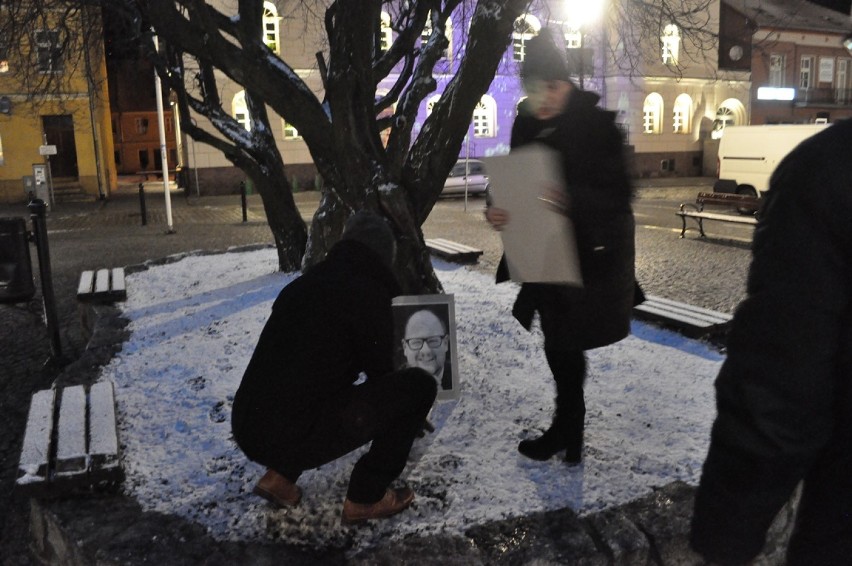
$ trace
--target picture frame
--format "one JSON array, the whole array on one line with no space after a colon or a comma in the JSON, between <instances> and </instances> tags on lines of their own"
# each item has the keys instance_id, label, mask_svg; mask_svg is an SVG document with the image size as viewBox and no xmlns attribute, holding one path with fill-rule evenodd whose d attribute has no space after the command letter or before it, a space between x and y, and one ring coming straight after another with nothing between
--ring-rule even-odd
<instances>
[{"instance_id":1,"label":"picture frame","mask_svg":"<svg viewBox=\"0 0 852 566\"><path fill-rule=\"evenodd\" d=\"M405 295L394 298L392 302L396 345L395 354L395 366L399 369L415 366L420 367L434 375L438 383L437 401L456 399L460 396L460 375L457 359L457 347L454 294L431 294L429 295ZM420 348L408 346L407 340L432 338L443 336L441 343L430 346L427 341L412 344Z\"/></svg>"}]
</instances>

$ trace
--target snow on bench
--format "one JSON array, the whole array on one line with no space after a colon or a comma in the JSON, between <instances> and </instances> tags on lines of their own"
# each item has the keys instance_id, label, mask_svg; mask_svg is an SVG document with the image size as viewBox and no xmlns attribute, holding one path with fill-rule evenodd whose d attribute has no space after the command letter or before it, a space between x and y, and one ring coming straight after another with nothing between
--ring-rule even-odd
<instances>
[{"instance_id":1,"label":"snow on bench","mask_svg":"<svg viewBox=\"0 0 852 566\"><path fill-rule=\"evenodd\" d=\"M114 268L112 269L103 269L83 271L78 285L77 296L78 301L88 303L108 303L127 300L124 268Z\"/></svg>"},{"instance_id":2,"label":"snow on bench","mask_svg":"<svg viewBox=\"0 0 852 566\"><path fill-rule=\"evenodd\" d=\"M65 388L37 391L32 397L19 463L16 488L30 495L55 495L72 491L111 488L118 484L123 476L119 463L119 448L115 412L114 388L111 382L99 382L86 389L82 384Z\"/></svg>"},{"instance_id":3,"label":"snow on bench","mask_svg":"<svg viewBox=\"0 0 852 566\"><path fill-rule=\"evenodd\" d=\"M732 319L731 315L655 296L647 296L645 302L635 306L633 312L635 317L644 320L655 322L676 329L689 338L700 338L706 336L723 334L727 329Z\"/></svg>"},{"instance_id":4,"label":"snow on bench","mask_svg":"<svg viewBox=\"0 0 852 566\"><path fill-rule=\"evenodd\" d=\"M452 241L440 238L433 239L425 239L425 243L430 252L442 258L459 263L476 263L478 259L483 253L483 251L469 246Z\"/></svg>"}]
</instances>

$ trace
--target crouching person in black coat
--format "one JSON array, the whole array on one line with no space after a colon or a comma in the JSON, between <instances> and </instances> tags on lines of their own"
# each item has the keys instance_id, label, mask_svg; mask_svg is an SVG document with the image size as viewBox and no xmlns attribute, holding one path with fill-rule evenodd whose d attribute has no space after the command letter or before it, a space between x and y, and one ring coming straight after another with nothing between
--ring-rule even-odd
<instances>
[{"instance_id":1,"label":"crouching person in black coat","mask_svg":"<svg viewBox=\"0 0 852 566\"><path fill-rule=\"evenodd\" d=\"M380 216L361 211L350 218L339 241L324 260L283 289L275 302L234 399L232 422L233 436L245 455L269 468L253 492L277 505L297 505L302 494L296 483L302 471L318 467L372 441L371 447L353 467L341 519L347 524L390 516L407 508L415 497L411 488L390 489L388 485L402 473L414 439L420 432L438 391L434 378L420 368L393 370L394 334L391 301L400 291L390 267L396 250L393 233Z\"/></svg>"}]
</instances>

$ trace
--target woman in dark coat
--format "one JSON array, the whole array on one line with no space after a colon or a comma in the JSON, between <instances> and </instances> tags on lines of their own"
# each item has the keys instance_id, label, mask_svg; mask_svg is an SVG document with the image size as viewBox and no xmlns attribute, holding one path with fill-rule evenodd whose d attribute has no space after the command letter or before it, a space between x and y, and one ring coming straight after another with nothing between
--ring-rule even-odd
<instances>
[{"instance_id":1,"label":"woman in dark coat","mask_svg":"<svg viewBox=\"0 0 852 566\"><path fill-rule=\"evenodd\" d=\"M527 44L526 58L521 74L528 97L521 104L513 127L511 143L513 149L536 141L557 150L561 159L566 187L560 199L574 225L583 280L583 288L541 283L523 283L512 313L528 330L537 311L545 339L545 353L556 384L556 408L551 426L540 438L520 442L518 451L532 459L545 460L564 449L566 462L578 463L581 459L585 410L583 387L586 371L585 350L609 345L627 336L634 297L634 223L630 202L632 193L624 162L621 135L614 122L614 115L595 106L599 96L578 89L571 81L564 58L548 34L542 33ZM489 206L486 211L487 220L498 230L509 221L508 211ZM498 283L509 278L506 263L502 261L497 274Z\"/></svg>"}]
</instances>

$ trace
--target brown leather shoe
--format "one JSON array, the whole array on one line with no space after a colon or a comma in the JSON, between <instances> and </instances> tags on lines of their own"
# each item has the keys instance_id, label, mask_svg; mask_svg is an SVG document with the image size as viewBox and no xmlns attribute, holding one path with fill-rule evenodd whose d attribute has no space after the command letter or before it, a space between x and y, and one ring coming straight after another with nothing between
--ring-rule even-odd
<instances>
[{"instance_id":1,"label":"brown leather shoe","mask_svg":"<svg viewBox=\"0 0 852 566\"><path fill-rule=\"evenodd\" d=\"M253 493L265 499L277 507L294 506L298 504L301 498L302 493L299 487L285 477L269 468L264 475L258 482L254 488Z\"/></svg>"},{"instance_id":2,"label":"brown leather shoe","mask_svg":"<svg viewBox=\"0 0 852 566\"><path fill-rule=\"evenodd\" d=\"M387 489L382 499L372 504L357 504L347 498L344 502L342 514L342 524L356 524L369 520L389 517L398 513L409 507L415 497L414 490L407 488Z\"/></svg>"}]
</instances>

